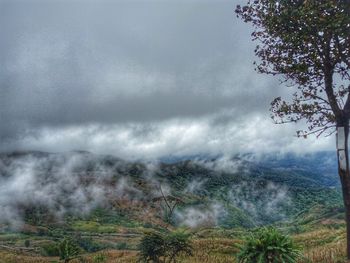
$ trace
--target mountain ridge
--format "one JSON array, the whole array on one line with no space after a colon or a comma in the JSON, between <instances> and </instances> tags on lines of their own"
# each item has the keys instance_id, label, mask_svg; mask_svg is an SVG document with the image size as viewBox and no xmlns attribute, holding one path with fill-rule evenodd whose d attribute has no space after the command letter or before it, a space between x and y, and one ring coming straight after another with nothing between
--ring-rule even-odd
<instances>
[{"instance_id":1,"label":"mountain ridge","mask_svg":"<svg viewBox=\"0 0 350 263\"><path fill-rule=\"evenodd\" d=\"M4 153L0 154L0 177L4 188L0 188L1 206L6 208L13 217L19 217L24 221L28 221L27 214L33 217L37 210L46 211L54 215L40 215L49 218L56 217L57 211L63 215L72 214L78 218L91 213L100 207L113 210L123 216L130 216L141 221L142 215L140 209L144 206L152 212L152 221L162 224L165 219L164 203L151 203L155 196L161 197L160 187L167 194L181 198L184 202L176 208L171 223L177 225L198 226L207 224L228 227L236 226L245 227L275 223L291 220L302 212L316 205L329 206L341 206L341 197L337 181L337 175L332 173L324 175L322 171L332 171L332 158L330 153L322 154L322 158L331 160L315 172L314 168L319 161L319 153L306 159L293 155L278 159L272 155L257 159L250 155L228 157L222 156L207 158L197 158L182 160L175 162L153 162L127 161L111 155L99 155L83 151L74 151L62 153L26 152ZM123 201L130 204L130 212L119 206ZM8 194L17 196L14 201L5 199ZM28 182L24 185L15 185L16 180ZM4 218L5 223L13 218ZM158 208L158 214L151 206Z\"/></svg>"}]
</instances>

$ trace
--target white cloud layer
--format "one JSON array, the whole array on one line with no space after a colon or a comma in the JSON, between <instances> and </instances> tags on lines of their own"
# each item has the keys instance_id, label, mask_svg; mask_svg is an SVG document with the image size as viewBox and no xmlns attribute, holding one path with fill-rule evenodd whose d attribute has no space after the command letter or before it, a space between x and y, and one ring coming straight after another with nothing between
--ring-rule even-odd
<instances>
[{"instance_id":1,"label":"white cloud layer","mask_svg":"<svg viewBox=\"0 0 350 263\"><path fill-rule=\"evenodd\" d=\"M192 119L178 119L145 124L133 123L122 125L107 125L93 124L85 126L74 126L62 128L43 128L33 133L29 133L20 139L16 140L16 145L7 145L8 149L27 150L34 149L48 151L87 150L99 153L107 153L128 159L150 159L168 156L180 156L200 154L222 154L226 155L251 152L258 153L279 152L283 153L290 152L303 153L333 149L333 137L317 139L313 137L303 139L295 137L296 125L288 125L282 126L273 124L270 120L255 116L239 122L234 121L221 124L215 123L215 116L210 118Z\"/></svg>"}]
</instances>

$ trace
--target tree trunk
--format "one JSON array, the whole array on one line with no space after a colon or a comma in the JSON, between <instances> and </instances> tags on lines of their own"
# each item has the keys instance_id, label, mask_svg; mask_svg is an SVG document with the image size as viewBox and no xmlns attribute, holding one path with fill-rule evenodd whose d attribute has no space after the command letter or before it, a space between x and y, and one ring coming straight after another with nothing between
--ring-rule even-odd
<instances>
[{"instance_id":1,"label":"tree trunk","mask_svg":"<svg viewBox=\"0 0 350 263\"><path fill-rule=\"evenodd\" d=\"M343 178L342 181L342 188L345 211L346 229L347 236L347 240L346 251L348 260L350 260L350 175L348 171L345 171L339 170L339 175Z\"/></svg>"},{"instance_id":2,"label":"tree trunk","mask_svg":"<svg viewBox=\"0 0 350 263\"><path fill-rule=\"evenodd\" d=\"M346 230L347 236L347 240L346 251L348 262L350 262L350 181L349 164L348 147L348 143L349 129L348 122L345 122L343 127L343 125L337 127L337 147L338 167L338 171L342 187L342 191L345 210ZM343 128L343 131L339 130Z\"/></svg>"}]
</instances>

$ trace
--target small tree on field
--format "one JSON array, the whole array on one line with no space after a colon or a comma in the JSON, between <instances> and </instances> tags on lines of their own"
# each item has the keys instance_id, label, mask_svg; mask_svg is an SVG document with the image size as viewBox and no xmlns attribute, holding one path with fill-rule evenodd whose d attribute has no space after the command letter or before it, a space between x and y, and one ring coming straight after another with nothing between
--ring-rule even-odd
<instances>
[{"instance_id":1,"label":"small tree on field","mask_svg":"<svg viewBox=\"0 0 350 263\"><path fill-rule=\"evenodd\" d=\"M75 243L72 239L66 238L64 238L58 245L58 247L60 259L67 263L72 260L78 257L80 250L80 249Z\"/></svg>"},{"instance_id":2,"label":"small tree on field","mask_svg":"<svg viewBox=\"0 0 350 263\"><path fill-rule=\"evenodd\" d=\"M350 260L350 179L348 149L349 121L350 115L350 0L255 0L249 2L244 6L237 6L236 12L244 21L252 24L255 29L252 34L253 40L259 42L254 52L260 59L257 68L258 72L281 76L281 80L289 86L295 88L291 100L285 100L280 97L275 98L271 104L272 117L278 123L297 122L305 119L308 127L304 130L297 131L298 136L306 137L311 134L328 136L337 131L337 143L338 169L341 183L346 214L347 234L347 255Z\"/></svg>"},{"instance_id":3,"label":"small tree on field","mask_svg":"<svg viewBox=\"0 0 350 263\"><path fill-rule=\"evenodd\" d=\"M165 254L165 243L164 236L160 233L156 232L152 232L150 233L146 233L142 239L139 245L140 255L140 261L143 262L153 262L158 263L162 262L161 259Z\"/></svg>"},{"instance_id":4,"label":"small tree on field","mask_svg":"<svg viewBox=\"0 0 350 263\"><path fill-rule=\"evenodd\" d=\"M175 263L177 258L181 253L186 255L188 256L192 255L192 251L193 249L190 243L190 234L182 231L175 231L166 236L166 245L168 260L169 263Z\"/></svg>"},{"instance_id":5,"label":"small tree on field","mask_svg":"<svg viewBox=\"0 0 350 263\"><path fill-rule=\"evenodd\" d=\"M186 233L182 231L173 231L175 232L162 233L156 232L146 233L142 239L139 246L140 252L140 261L143 262L168 263L176 263L177 259L180 254L192 255L192 248L190 240L190 234Z\"/></svg>"}]
</instances>

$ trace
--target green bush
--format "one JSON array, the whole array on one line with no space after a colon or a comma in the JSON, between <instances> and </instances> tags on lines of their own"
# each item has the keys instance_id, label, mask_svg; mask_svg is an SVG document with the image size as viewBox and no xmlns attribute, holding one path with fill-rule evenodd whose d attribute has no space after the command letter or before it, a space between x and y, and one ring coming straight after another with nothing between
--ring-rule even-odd
<instances>
[{"instance_id":1,"label":"green bush","mask_svg":"<svg viewBox=\"0 0 350 263\"><path fill-rule=\"evenodd\" d=\"M117 243L115 247L116 249L120 250L124 250L128 248L128 244L125 242L119 242L121 243Z\"/></svg>"},{"instance_id":2,"label":"green bush","mask_svg":"<svg viewBox=\"0 0 350 263\"><path fill-rule=\"evenodd\" d=\"M99 243L95 241L91 238L78 238L77 240L76 238L76 243L83 249L87 252L96 252L102 250L106 248L106 246Z\"/></svg>"},{"instance_id":3,"label":"green bush","mask_svg":"<svg viewBox=\"0 0 350 263\"><path fill-rule=\"evenodd\" d=\"M278 263L282 262L287 263L296 263L301 256L300 248L294 244L293 240L289 236L281 234L279 231L274 228L262 228L247 238L246 239L243 245L239 245L240 250L237 257L239 263Z\"/></svg>"},{"instance_id":4,"label":"green bush","mask_svg":"<svg viewBox=\"0 0 350 263\"><path fill-rule=\"evenodd\" d=\"M162 258L165 254L166 250L165 249L165 241L164 237L161 233L157 232L149 232L151 233L146 233L142 239L139 245L140 255L140 260L143 262L148 262L152 261L157 263L160 262L161 256Z\"/></svg>"},{"instance_id":5,"label":"green bush","mask_svg":"<svg viewBox=\"0 0 350 263\"><path fill-rule=\"evenodd\" d=\"M77 258L80 252L80 249L76 243L71 240L73 239L65 238L58 244L59 255L61 260L65 260L63 261L66 263L75 258Z\"/></svg>"},{"instance_id":6,"label":"green bush","mask_svg":"<svg viewBox=\"0 0 350 263\"><path fill-rule=\"evenodd\" d=\"M183 253L188 255L192 255L192 248L190 240L190 235L182 231L175 231L166 233L154 232L146 233L142 239L139 245L140 255L140 260L143 262L155 262L157 263L161 262L165 262L169 263L176 262L176 258Z\"/></svg>"},{"instance_id":7,"label":"green bush","mask_svg":"<svg viewBox=\"0 0 350 263\"><path fill-rule=\"evenodd\" d=\"M24 245L26 248L30 247L30 239L29 241L28 239L24 241Z\"/></svg>"},{"instance_id":8,"label":"green bush","mask_svg":"<svg viewBox=\"0 0 350 263\"><path fill-rule=\"evenodd\" d=\"M53 243L49 242L51 243L46 243L42 245L41 246L41 255L44 256L48 256L52 257L54 256L58 256L60 255L58 247L59 246L55 243Z\"/></svg>"},{"instance_id":9,"label":"green bush","mask_svg":"<svg viewBox=\"0 0 350 263\"><path fill-rule=\"evenodd\" d=\"M187 255L192 255L192 251L193 249L190 243L190 234L186 233L182 231L174 231L167 235L165 239L166 246L167 256L169 259L168 263L169 262L176 262L176 258L179 254L183 253Z\"/></svg>"}]
</instances>

